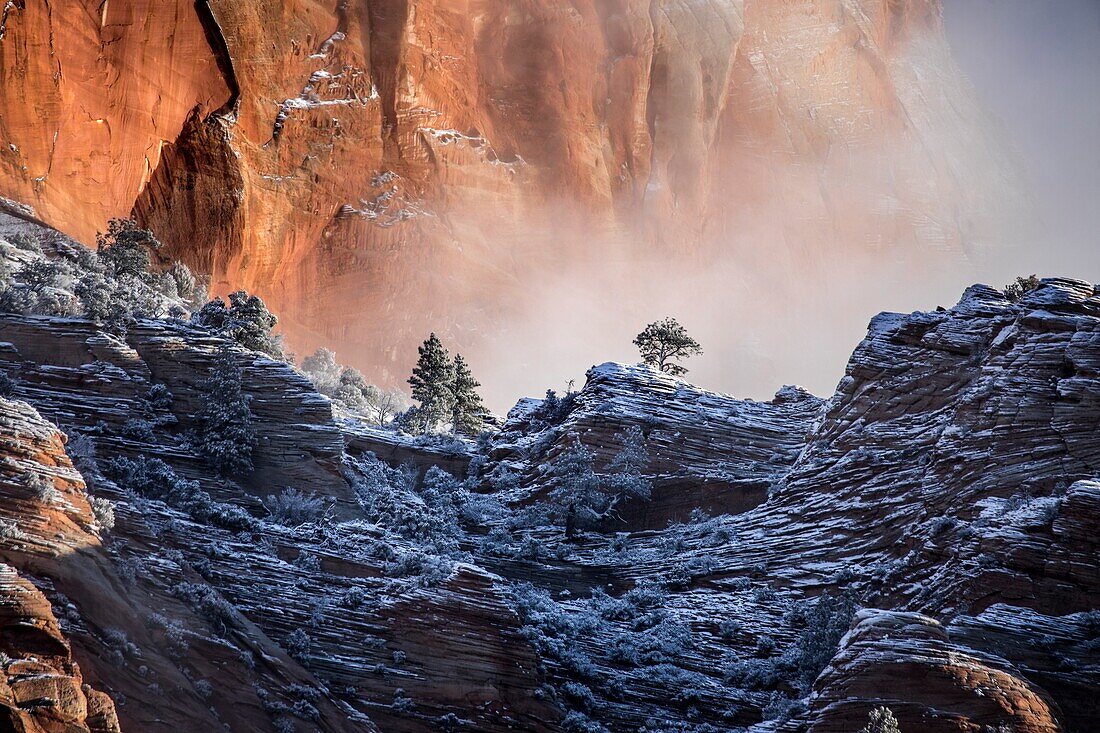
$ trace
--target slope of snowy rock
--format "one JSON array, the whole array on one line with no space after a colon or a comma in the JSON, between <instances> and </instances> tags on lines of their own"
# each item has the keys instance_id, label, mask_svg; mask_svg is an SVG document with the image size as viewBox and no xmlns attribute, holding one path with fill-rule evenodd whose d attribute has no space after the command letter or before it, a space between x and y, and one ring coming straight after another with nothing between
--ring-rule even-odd
<instances>
[{"instance_id":1,"label":"slope of snowy rock","mask_svg":"<svg viewBox=\"0 0 1100 733\"><path fill-rule=\"evenodd\" d=\"M642 429L650 461L647 471L653 479L653 498L647 502L637 502L622 508L623 529L662 529L671 521L685 521L694 508L717 514L742 512L765 501L772 485L788 471L805 444L806 437L821 408L822 400L797 387L783 387L770 402L745 401L701 389L649 367L607 363L589 369L584 387L571 401L568 413L555 420L540 414L541 401L524 400L512 411L492 445L489 473L499 465L513 468L524 475L526 484L541 484L553 459L577 438L595 454L598 464L606 464L622 446L622 434L632 426Z\"/></svg>"},{"instance_id":2,"label":"slope of snowy rock","mask_svg":"<svg viewBox=\"0 0 1100 733\"><path fill-rule=\"evenodd\" d=\"M221 477L197 454L191 435L219 339L180 320L143 320L119 338L80 318L0 314L0 369L13 383L0 405L0 519L1 603L32 583L52 606L59 643L71 645L44 673L85 697L29 707L0 688L0 707L49 731L62 707L78 730L111 730L108 693L125 730L424 731L619 731L858 730L876 705L889 705L905 730L1086 731L1096 717L1100 526L1100 299L1094 285L1049 279L1017 301L977 285L951 310L876 316L833 397L826 402L793 387L762 403L710 393L644 367L600 364L577 394L519 403L499 430L474 442L413 438L340 416L293 367L232 345L259 438L253 475L241 481ZM524 520L546 501L554 461L577 439L589 447L603 471L633 426L645 436L653 498L624 506L614 520L567 543L561 526ZM128 485L109 470L112 459L143 457L165 461L164 483L196 481L200 507ZM289 486L316 499L318 512L291 522L269 513L262 501ZM11 661L36 655L33 638L0 634ZM114 529L97 518L89 496L114 502ZM149 398L153 385L165 385L171 402Z\"/></svg>"}]
</instances>

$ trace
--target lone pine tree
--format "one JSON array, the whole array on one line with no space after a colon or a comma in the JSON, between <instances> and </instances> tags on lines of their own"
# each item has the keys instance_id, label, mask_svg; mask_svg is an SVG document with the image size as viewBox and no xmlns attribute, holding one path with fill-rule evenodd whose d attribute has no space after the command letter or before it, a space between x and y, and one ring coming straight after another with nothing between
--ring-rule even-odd
<instances>
[{"instance_id":1,"label":"lone pine tree","mask_svg":"<svg viewBox=\"0 0 1100 733\"><path fill-rule=\"evenodd\" d=\"M663 372L676 376L686 375L686 368L674 362L679 361L690 356L702 354L702 349L699 343L687 333L685 328L673 318L669 317L661 321L650 323L632 342L638 347L641 354L643 363L655 367Z\"/></svg>"}]
</instances>

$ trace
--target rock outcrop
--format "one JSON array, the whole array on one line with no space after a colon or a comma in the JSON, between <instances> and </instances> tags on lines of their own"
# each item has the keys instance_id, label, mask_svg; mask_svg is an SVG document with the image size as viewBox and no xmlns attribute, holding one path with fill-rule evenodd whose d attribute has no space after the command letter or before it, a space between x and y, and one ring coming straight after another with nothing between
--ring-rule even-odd
<instances>
[{"instance_id":1,"label":"rock outcrop","mask_svg":"<svg viewBox=\"0 0 1100 733\"><path fill-rule=\"evenodd\" d=\"M686 521L695 508L711 514L738 514L764 502L772 486L791 468L820 412L823 401L798 387L783 387L770 402L735 399L727 395L705 391L652 368L608 363L590 368L583 390L567 399L558 416L547 414L548 405L540 401L522 401L509 415L494 443L489 471L507 467L525 474L525 482L539 486L553 460L577 438L594 454L598 464L606 466L622 447L625 433L634 427L644 434L653 486L651 500L624 504L620 511L624 528L635 530L664 528L671 521Z\"/></svg>"},{"instance_id":2,"label":"rock outcrop","mask_svg":"<svg viewBox=\"0 0 1100 733\"><path fill-rule=\"evenodd\" d=\"M752 269L778 264L768 283L795 282L839 259L864 257L907 274L960 263L991 249L1015 196L1010 168L949 55L938 1L846 0L568 3L557 0L417 5L407 2L249 0L80 2L62 11L37 0L5 4L0 29L0 195L87 243L110 217L134 214L169 246L166 251L213 275L216 289L246 287L273 303L299 352L334 342L381 378L404 373L404 357L429 329L444 330L464 348L482 346L482 331L468 324L498 324L505 310L524 309L531 280L581 255L589 268L624 251L669 264L669 254Z\"/></svg>"},{"instance_id":3,"label":"rock outcrop","mask_svg":"<svg viewBox=\"0 0 1100 733\"><path fill-rule=\"evenodd\" d=\"M52 733L56 731L70 731L74 733L120 733L113 703L108 696L84 684L79 667L72 659L69 643L62 634L49 602L35 586L21 577L11 566L0 563L0 724L9 730L31 733Z\"/></svg>"},{"instance_id":4,"label":"rock outcrop","mask_svg":"<svg viewBox=\"0 0 1100 733\"><path fill-rule=\"evenodd\" d=\"M98 543L99 524L91 511L83 480L65 453L64 436L27 403L0 398L0 550L0 727L31 733L61 732L116 733L119 729L113 703L107 695L87 685L46 596L8 562L32 568Z\"/></svg>"},{"instance_id":5,"label":"rock outcrop","mask_svg":"<svg viewBox=\"0 0 1100 733\"><path fill-rule=\"evenodd\" d=\"M859 612L833 661L816 682L809 717L809 730L815 733L844 733L861 728L873 708L885 706L892 710L901 729L950 733L1003 728L1024 733L1057 733L1062 730L1056 705L1003 660L952 643L946 632L937 622L920 614L867 610Z\"/></svg>"}]
</instances>

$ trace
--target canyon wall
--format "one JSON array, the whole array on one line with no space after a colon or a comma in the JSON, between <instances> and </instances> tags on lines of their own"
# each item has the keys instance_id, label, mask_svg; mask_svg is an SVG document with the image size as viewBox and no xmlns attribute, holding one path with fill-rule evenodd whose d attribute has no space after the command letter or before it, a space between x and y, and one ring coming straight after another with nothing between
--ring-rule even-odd
<instances>
[{"instance_id":1,"label":"canyon wall","mask_svg":"<svg viewBox=\"0 0 1100 733\"><path fill-rule=\"evenodd\" d=\"M681 0L592 2L471 0L419 3L396 0L248 0L72 2L8 2L0 33L0 196L87 243L111 216L135 215L165 242L165 253L212 274L215 292L245 287L269 300L299 354L327 343L382 382L401 378L413 356L412 346L434 328L490 369L507 347L545 384L537 346L523 342L524 333L555 327L544 313L567 287L586 293L583 313L557 321L639 318L637 297L682 314L691 307L677 291L739 291L716 308L744 314L752 301L813 288L845 292L852 272L882 272L882 290L971 264L1002 242L1003 211L1019 207L1011 165L995 143L946 46L939 0ZM513 396L515 375L492 375ZM683 287L702 270L712 277L703 286ZM728 338L723 324L711 327L711 343ZM672 277L679 286L652 287Z\"/></svg>"}]
</instances>

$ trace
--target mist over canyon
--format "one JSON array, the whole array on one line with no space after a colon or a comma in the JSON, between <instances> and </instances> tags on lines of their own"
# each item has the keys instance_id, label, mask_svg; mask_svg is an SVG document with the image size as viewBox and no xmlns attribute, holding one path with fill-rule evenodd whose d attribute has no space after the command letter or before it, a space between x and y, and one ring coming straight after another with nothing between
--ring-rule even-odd
<instances>
[{"instance_id":1,"label":"mist over canyon","mask_svg":"<svg viewBox=\"0 0 1100 733\"><path fill-rule=\"evenodd\" d=\"M1008 282L1027 261L1014 254L1030 231L1031 205L1012 155L952 57L939 3L837 0L826 2L448 2L177 2L16 3L6 6L0 58L0 193L13 205L89 244L110 218L132 215L165 242L164 256L210 274L215 293L245 287L270 303L296 353L325 344L380 384L401 384L421 339L433 329L471 358L496 409L579 375L591 363L630 356L630 338L647 321L672 313L697 333L708 352L692 374L701 384L765 398L783 381L796 381L826 395L871 312L946 303L971 281Z\"/></svg>"},{"instance_id":2,"label":"mist over canyon","mask_svg":"<svg viewBox=\"0 0 1100 733\"><path fill-rule=\"evenodd\" d=\"M345 733L1091 733L1100 717L1100 213L1100 150L1093 129L1100 106L1100 5L1091 0L203 0L0 0L0 733L177 733L181 731Z\"/></svg>"}]
</instances>

